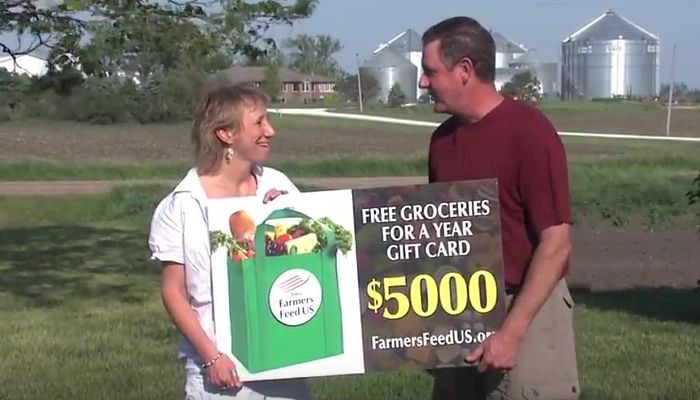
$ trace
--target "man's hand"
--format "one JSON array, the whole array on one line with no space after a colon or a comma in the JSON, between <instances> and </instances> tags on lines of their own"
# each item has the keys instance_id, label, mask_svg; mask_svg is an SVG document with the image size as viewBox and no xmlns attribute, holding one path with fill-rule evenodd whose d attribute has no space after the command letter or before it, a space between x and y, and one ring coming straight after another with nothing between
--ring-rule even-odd
<instances>
[{"instance_id":1,"label":"man's hand","mask_svg":"<svg viewBox=\"0 0 700 400\"><path fill-rule=\"evenodd\" d=\"M503 331L497 331L489 337L471 352L465 361L469 363L473 363L478 362L477 368L479 372L484 372L491 369L500 370L509 370L515 367L520 344L520 339Z\"/></svg>"},{"instance_id":2,"label":"man's hand","mask_svg":"<svg viewBox=\"0 0 700 400\"><path fill-rule=\"evenodd\" d=\"M265 195L263 201L263 203L267 203L273 200L279 196L282 195L289 193L285 190L270 189Z\"/></svg>"}]
</instances>

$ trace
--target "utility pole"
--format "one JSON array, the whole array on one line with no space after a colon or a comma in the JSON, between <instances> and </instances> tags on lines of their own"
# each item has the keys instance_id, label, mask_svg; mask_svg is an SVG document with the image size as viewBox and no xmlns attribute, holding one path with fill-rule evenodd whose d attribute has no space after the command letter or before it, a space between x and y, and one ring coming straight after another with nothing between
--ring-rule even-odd
<instances>
[{"instance_id":1,"label":"utility pole","mask_svg":"<svg viewBox=\"0 0 700 400\"><path fill-rule=\"evenodd\" d=\"M363 113L362 89L361 86L361 77L360 70L359 55L360 54L356 53L357 73L358 95L358 99L359 109L360 113Z\"/></svg>"},{"instance_id":2,"label":"utility pole","mask_svg":"<svg viewBox=\"0 0 700 400\"><path fill-rule=\"evenodd\" d=\"M667 108L666 135L666 136L670 136L671 116L672 111L673 93L675 84L674 81L675 64L676 52L676 45L674 44L672 52L671 71L670 85L669 90L669 94Z\"/></svg>"}]
</instances>

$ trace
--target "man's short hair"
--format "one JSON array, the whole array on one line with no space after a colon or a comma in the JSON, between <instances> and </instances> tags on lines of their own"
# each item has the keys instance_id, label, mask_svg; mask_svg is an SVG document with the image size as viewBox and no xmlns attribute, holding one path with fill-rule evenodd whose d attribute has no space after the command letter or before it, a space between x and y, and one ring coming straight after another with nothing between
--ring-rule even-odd
<instances>
[{"instance_id":1,"label":"man's short hair","mask_svg":"<svg viewBox=\"0 0 700 400\"><path fill-rule=\"evenodd\" d=\"M446 66L451 70L463 58L469 58L473 64L476 77L485 82L493 82L495 78L495 44L491 33L474 19L469 17L454 17L442 21L430 27L423 35L422 40L424 45L439 39L440 44L439 48L441 57Z\"/></svg>"}]
</instances>

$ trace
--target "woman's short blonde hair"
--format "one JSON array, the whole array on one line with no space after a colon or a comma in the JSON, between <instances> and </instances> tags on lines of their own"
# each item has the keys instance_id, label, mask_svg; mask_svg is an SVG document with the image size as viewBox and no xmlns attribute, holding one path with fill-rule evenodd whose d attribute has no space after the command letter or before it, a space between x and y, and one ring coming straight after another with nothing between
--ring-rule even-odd
<instances>
[{"instance_id":1,"label":"woman's short blonde hair","mask_svg":"<svg viewBox=\"0 0 700 400\"><path fill-rule=\"evenodd\" d=\"M216 135L217 130L224 129L236 132L241 128L242 119L244 108L261 104L266 107L269 103L269 96L259 88L246 84L229 84L224 86L218 85L207 89L195 108L191 137L195 150L196 166L203 172L209 172L218 166L223 157L225 145Z\"/></svg>"}]
</instances>

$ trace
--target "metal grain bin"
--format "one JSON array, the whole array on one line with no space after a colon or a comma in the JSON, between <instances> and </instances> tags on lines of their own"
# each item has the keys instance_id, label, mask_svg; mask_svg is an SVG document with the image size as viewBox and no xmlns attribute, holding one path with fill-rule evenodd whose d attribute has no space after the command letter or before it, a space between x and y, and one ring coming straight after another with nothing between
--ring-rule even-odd
<instances>
[{"instance_id":1,"label":"metal grain bin","mask_svg":"<svg viewBox=\"0 0 700 400\"><path fill-rule=\"evenodd\" d=\"M650 97L657 96L659 91L659 67L660 61L659 38L655 35L610 10L577 31L562 42L562 100L622 97Z\"/></svg>"},{"instance_id":2,"label":"metal grain bin","mask_svg":"<svg viewBox=\"0 0 700 400\"><path fill-rule=\"evenodd\" d=\"M417 97L416 92L417 68L407 58L403 57L390 48L386 47L376 53L366 62L360 68L361 76L372 76L378 81L380 89L378 96L378 100L386 103L391 89L394 84L398 82L406 97L406 101L410 103L416 102Z\"/></svg>"},{"instance_id":3,"label":"metal grain bin","mask_svg":"<svg viewBox=\"0 0 700 400\"><path fill-rule=\"evenodd\" d=\"M518 44L499 33L492 30L489 31L494 41L495 47L495 66L497 69L504 68L510 68L510 63L526 52L528 50L522 45Z\"/></svg>"}]
</instances>

